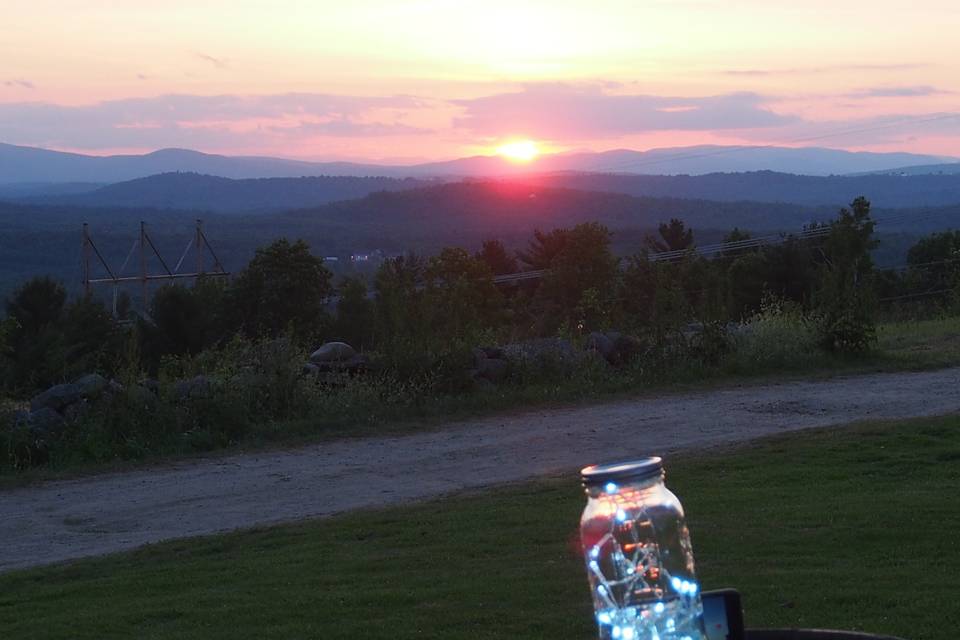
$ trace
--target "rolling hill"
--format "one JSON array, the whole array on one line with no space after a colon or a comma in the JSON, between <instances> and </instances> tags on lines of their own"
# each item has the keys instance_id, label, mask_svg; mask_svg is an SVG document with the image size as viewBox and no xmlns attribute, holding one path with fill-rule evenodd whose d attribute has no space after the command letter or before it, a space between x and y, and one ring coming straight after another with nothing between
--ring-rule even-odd
<instances>
[{"instance_id":1,"label":"rolling hill","mask_svg":"<svg viewBox=\"0 0 960 640\"><path fill-rule=\"evenodd\" d=\"M377 177L322 176L322 177L234 179L191 173L178 172L161 174L105 186L89 192L42 196L33 195L19 200L41 204L71 204L79 206L143 207L148 208L230 212L274 211L320 205L334 201L360 198L377 191L393 191L425 186L431 184L424 180Z\"/></svg>"},{"instance_id":2,"label":"rolling hill","mask_svg":"<svg viewBox=\"0 0 960 640\"><path fill-rule=\"evenodd\" d=\"M960 203L960 173L897 175L885 173L850 176L809 176L762 171L739 173L717 173L698 176L648 176L617 174L560 174L525 177L524 181L544 186L560 186L581 190L615 192L639 196L689 198L731 202L739 201L780 202L811 206L827 205L835 207L844 206L860 195L867 196L876 207L940 206Z\"/></svg>"},{"instance_id":3,"label":"rolling hill","mask_svg":"<svg viewBox=\"0 0 960 640\"><path fill-rule=\"evenodd\" d=\"M870 153L818 148L704 146L656 149L647 151L615 150L597 153L573 153L546 155L528 165L516 164L495 156L479 156L432 163L397 166L335 162L310 162L278 158L216 155L181 149L164 149L141 155L93 156L28 147L0 144L0 184L82 182L113 183L169 172L192 172L236 179L278 177L333 176L436 177L486 177L559 171L619 172L641 174L692 174L769 170L798 174L825 175L888 170L904 166L937 164L949 159L934 156L899 153Z\"/></svg>"},{"instance_id":4,"label":"rolling hill","mask_svg":"<svg viewBox=\"0 0 960 640\"><path fill-rule=\"evenodd\" d=\"M500 178L502 182L549 187L663 198L701 199L722 202L777 202L808 206L844 206L860 195L868 195L876 207L940 206L960 203L960 174L891 175L886 173L855 176L803 176L765 171L742 173L720 173L697 176L652 176L621 174L568 173L538 174ZM137 207L224 212L264 212L313 207L336 201L361 198L378 191L399 191L442 184L442 179L427 179L372 177L338 177L270 178L237 180L191 173L167 173L83 191L79 185L71 192L65 187L56 195L37 195L34 190L20 196L13 192L10 199L41 204L69 204L83 206Z\"/></svg>"},{"instance_id":5,"label":"rolling hill","mask_svg":"<svg viewBox=\"0 0 960 640\"><path fill-rule=\"evenodd\" d=\"M349 269L348 255L377 249L388 255L410 252L434 253L445 245L476 249L484 238L499 238L512 248L525 247L534 229L549 229L597 220L614 231L614 249L625 255L640 250L645 235L673 216L682 219L694 230L700 243L716 242L734 226L763 234L798 230L810 222L832 219L837 207L648 197L537 186L507 181L475 181L443 184L402 191L374 193L363 198L273 214L204 214L207 236L228 269L237 270L249 260L255 249L279 237L304 238L318 255L339 256ZM48 273L64 280L74 292L78 288L80 227L86 220L101 252L114 267L121 265L136 240L139 220L147 220L152 238L172 265L190 241L196 212L173 210L0 203L0 298L26 277ZM899 256L917 235L959 224L960 204L949 207L876 210L878 218L895 216L894 221L880 223L878 232L896 241L884 250Z\"/></svg>"},{"instance_id":6,"label":"rolling hill","mask_svg":"<svg viewBox=\"0 0 960 640\"><path fill-rule=\"evenodd\" d=\"M252 178L333 175L383 175L376 166L337 162L327 163L315 163L276 158L215 155L182 149L164 149L141 155L94 156L48 150L39 148L0 144L0 184L78 182L115 183L167 172L193 172L237 179Z\"/></svg>"},{"instance_id":7,"label":"rolling hill","mask_svg":"<svg viewBox=\"0 0 960 640\"><path fill-rule=\"evenodd\" d=\"M881 174L899 176L932 175L955 175L960 174L960 162L945 163L928 165L919 165L900 167L886 170L870 172L876 174Z\"/></svg>"}]
</instances>

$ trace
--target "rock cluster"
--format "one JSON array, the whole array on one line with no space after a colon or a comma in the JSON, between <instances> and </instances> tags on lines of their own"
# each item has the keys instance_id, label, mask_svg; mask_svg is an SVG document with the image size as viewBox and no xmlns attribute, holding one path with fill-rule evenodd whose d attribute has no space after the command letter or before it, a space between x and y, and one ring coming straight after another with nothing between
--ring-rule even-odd
<instances>
[{"instance_id":1,"label":"rock cluster","mask_svg":"<svg viewBox=\"0 0 960 640\"><path fill-rule=\"evenodd\" d=\"M506 358L503 350L497 347L473 348L473 368L467 373L481 386L488 386L502 381L510 374L510 363Z\"/></svg>"},{"instance_id":2,"label":"rock cluster","mask_svg":"<svg viewBox=\"0 0 960 640\"><path fill-rule=\"evenodd\" d=\"M58 433L69 423L82 416L94 402L110 398L123 390L123 386L116 381L108 380L99 374L91 373L80 377L72 382L55 385L33 397L30 402L30 410L20 412L15 418L15 424L27 425L34 434L45 436Z\"/></svg>"},{"instance_id":3,"label":"rock cluster","mask_svg":"<svg viewBox=\"0 0 960 640\"><path fill-rule=\"evenodd\" d=\"M583 342L582 348L577 348L572 341L561 338L551 338L533 339L496 347L482 347L473 349L473 366L468 373L481 388L503 382L516 370L526 368L549 368L569 370L585 366L621 366L639 354L643 347L642 342L637 338L614 331L604 333L598 332L590 333Z\"/></svg>"},{"instance_id":4,"label":"rock cluster","mask_svg":"<svg viewBox=\"0 0 960 640\"><path fill-rule=\"evenodd\" d=\"M350 345L344 342L329 342L324 344L312 353L308 362L303 365L303 374L331 379L338 374L346 374L355 375L364 373L372 369L372 365L368 357L359 353Z\"/></svg>"},{"instance_id":5,"label":"rock cluster","mask_svg":"<svg viewBox=\"0 0 960 640\"><path fill-rule=\"evenodd\" d=\"M642 341L638 338L615 331L603 332L593 332L588 335L585 345L586 350L597 353L602 356L607 363L614 366L623 365L640 354L644 346Z\"/></svg>"}]
</instances>

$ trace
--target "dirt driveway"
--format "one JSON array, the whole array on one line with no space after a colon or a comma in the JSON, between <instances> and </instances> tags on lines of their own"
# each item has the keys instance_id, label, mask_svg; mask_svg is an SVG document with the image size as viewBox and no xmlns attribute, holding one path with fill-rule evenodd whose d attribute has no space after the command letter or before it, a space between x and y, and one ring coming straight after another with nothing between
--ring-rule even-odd
<instances>
[{"instance_id":1,"label":"dirt driveway","mask_svg":"<svg viewBox=\"0 0 960 640\"><path fill-rule=\"evenodd\" d=\"M307 518L425 498L469 488L521 480L558 471L573 472L583 464L748 439L773 433L868 419L886 419L960 412L960 368L929 372L884 374L735 388L578 407L533 411L450 424L442 430L405 436L331 442L288 451L193 460L156 469L92 477L0 492L0 571L109 553L158 541Z\"/></svg>"}]
</instances>

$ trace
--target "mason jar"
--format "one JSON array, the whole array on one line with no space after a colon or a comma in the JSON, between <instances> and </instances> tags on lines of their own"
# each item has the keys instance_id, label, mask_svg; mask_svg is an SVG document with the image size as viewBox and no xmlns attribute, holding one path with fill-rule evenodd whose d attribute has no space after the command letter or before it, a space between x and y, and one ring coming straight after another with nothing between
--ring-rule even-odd
<instances>
[{"instance_id":1,"label":"mason jar","mask_svg":"<svg viewBox=\"0 0 960 640\"><path fill-rule=\"evenodd\" d=\"M581 477L588 499L580 524L581 543L601 640L703 640L706 636L703 624L699 582L696 578L692 548L682 506L677 497L664 485L664 473L661 457L651 457L630 462L590 466L581 470Z\"/></svg>"}]
</instances>

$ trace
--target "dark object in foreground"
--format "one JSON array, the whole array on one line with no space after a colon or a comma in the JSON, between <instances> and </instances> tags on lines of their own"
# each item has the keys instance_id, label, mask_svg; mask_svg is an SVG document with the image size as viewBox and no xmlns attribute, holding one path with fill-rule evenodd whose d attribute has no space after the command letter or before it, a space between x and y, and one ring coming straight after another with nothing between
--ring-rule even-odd
<instances>
[{"instance_id":1,"label":"dark object in foreground","mask_svg":"<svg viewBox=\"0 0 960 640\"><path fill-rule=\"evenodd\" d=\"M834 630L790 629L744 629L743 614L739 592L734 589L721 589L702 592L705 627L707 631L707 640L903 640L895 637Z\"/></svg>"},{"instance_id":2,"label":"dark object in foreground","mask_svg":"<svg viewBox=\"0 0 960 640\"><path fill-rule=\"evenodd\" d=\"M744 640L903 640L897 637L842 631L824 630L788 629L747 629L744 636Z\"/></svg>"}]
</instances>

